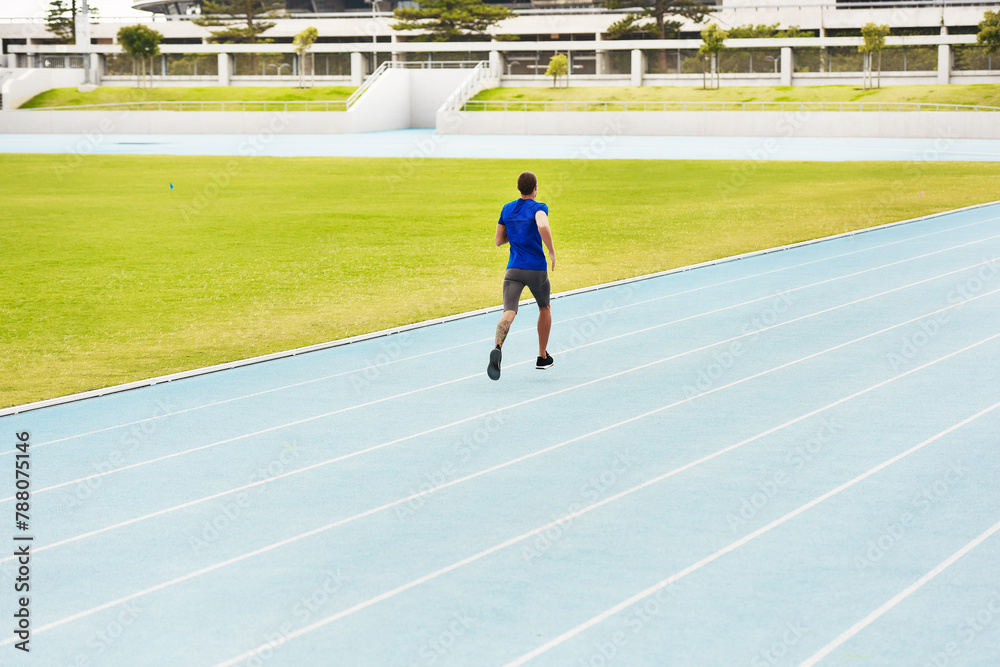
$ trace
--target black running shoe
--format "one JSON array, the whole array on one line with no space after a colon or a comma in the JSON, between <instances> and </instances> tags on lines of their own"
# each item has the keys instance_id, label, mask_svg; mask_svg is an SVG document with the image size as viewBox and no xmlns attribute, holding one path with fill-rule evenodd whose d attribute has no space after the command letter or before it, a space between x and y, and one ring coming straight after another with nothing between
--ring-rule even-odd
<instances>
[{"instance_id":1,"label":"black running shoe","mask_svg":"<svg viewBox=\"0 0 1000 667\"><path fill-rule=\"evenodd\" d=\"M536 365L536 369L541 370L546 370L552 367L554 363L554 360L551 355L546 352L546 357L537 357Z\"/></svg>"},{"instance_id":2,"label":"black running shoe","mask_svg":"<svg viewBox=\"0 0 1000 667\"><path fill-rule=\"evenodd\" d=\"M489 364L487 369L487 373L490 378L495 381L500 378L501 370L500 366L502 357L501 350L498 346L491 351Z\"/></svg>"}]
</instances>

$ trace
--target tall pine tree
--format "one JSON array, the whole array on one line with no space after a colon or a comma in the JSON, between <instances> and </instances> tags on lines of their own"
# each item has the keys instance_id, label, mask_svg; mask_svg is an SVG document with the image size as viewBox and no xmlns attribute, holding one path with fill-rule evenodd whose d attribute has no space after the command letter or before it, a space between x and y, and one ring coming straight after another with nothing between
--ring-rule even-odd
<instances>
[{"instance_id":1,"label":"tall pine tree","mask_svg":"<svg viewBox=\"0 0 1000 667\"><path fill-rule=\"evenodd\" d=\"M693 0L605 0L605 6L610 9L624 9L637 8L641 11L631 13L608 28L611 39L631 39L645 37L664 39L675 37L682 22L668 19L668 17L683 17L699 24L714 8ZM658 53L661 72L667 70L667 53L665 49Z\"/></svg>"},{"instance_id":2,"label":"tall pine tree","mask_svg":"<svg viewBox=\"0 0 1000 667\"><path fill-rule=\"evenodd\" d=\"M70 0L66 2L62 0L54 0L49 6L45 19L46 29L57 36L62 43L73 43L75 39L75 18L77 11L77 0ZM89 7L90 18L96 21L98 10L93 7Z\"/></svg>"},{"instance_id":3,"label":"tall pine tree","mask_svg":"<svg viewBox=\"0 0 1000 667\"><path fill-rule=\"evenodd\" d=\"M215 43L267 43L271 40L259 38L261 34L274 27L275 23L267 19L278 18L285 8L285 0L203 0L201 17L193 22L204 27L223 27L223 29L213 31L207 41Z\"/></svg>"},{"instance_id":4,"label":"tall pine tree","mask_svg":"<svg viewBox=\"0 0 1000 667\"><path fill-rule=\"evenodd\" d=\"M414 41L446 41L459 40L469 36L484 35L489 28L512 16L514 12L504 7L486 4L480 0L422 0L418 8L399 8L394 11L394 17L398 21L390 27L397 31L422 30L426 33L413 37Z\"/></svg>"}]
</instances>

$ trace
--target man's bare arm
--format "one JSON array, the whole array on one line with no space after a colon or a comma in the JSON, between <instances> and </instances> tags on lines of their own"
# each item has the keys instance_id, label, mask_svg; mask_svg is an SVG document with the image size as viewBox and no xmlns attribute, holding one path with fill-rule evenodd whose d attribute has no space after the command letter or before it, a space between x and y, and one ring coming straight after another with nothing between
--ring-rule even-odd
<instances>
[{"instance_id":1,"label":"man's bare arm","mask_svg":"<svg viewBox=\"0 0 1000 667\"><path fill-rule=\"evenodd\" d=\"M543 211L537 211L535 217L536 223L541 237L548 250L550 258L550 269L554 271L556 267L556 254L554 248L547 214Z\"/></svg>"},{"instance_id":2,"label":"man's bare arm","mask_svg":"<svg viewBox=\"0 0 1000 667\"><path fill-rule=\"evenodd\" d=\"M507 243L509 239L506 232L506 225L498 224L496 229L495 238L495 242L497 246L501 246Z\"/></svg>"}]
</instances>

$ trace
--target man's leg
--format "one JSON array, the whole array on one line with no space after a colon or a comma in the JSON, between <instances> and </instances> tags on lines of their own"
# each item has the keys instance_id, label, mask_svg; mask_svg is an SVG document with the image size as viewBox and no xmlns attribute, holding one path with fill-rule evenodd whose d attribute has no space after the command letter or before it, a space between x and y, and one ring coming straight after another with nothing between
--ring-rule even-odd
<instances>
[{"instance_id":1,"label":"man's leg","mask_svg":"<svg viewBox=\"0 0 1000 667\"><path fill-rule=\"evenodd\" d=\"M501 373L500 365L502 360L501 348L509 332L511 324L515 318L520 295L524 289L524 284L508 278L506 274L503 286L503 296L504 310L496 329L495 347L490 354L490 361L487 371L489 377L493 380L498 380Z\"/></svg>"},{"instance_id":2,"label":"man's leg","mask_svg":"<svg viewBox=\"0 0 1000 667\"><path fill-rule=\"evenodd\" d=\"M496 347L501 348L509 332L510 327L516 315L516 311L512 310L505 310L502 315L496 330Z\"/></svg>"},{"instance_id":3,"label":"man's leg","mask_svg":"<svg viewBox=\"0 0 1000 667\"><path fill-rule=\"evenodd\" d=\"M516 310L505 310L502 315L496 330L496 345L490 354L490 361L487 370L488 377L493 380L498 380L501 374L501 370L500 366L502 358L501 348L509 331L511 324L514 319L516 314Z\"/></svg>"},{"instance_id":4,"label":"man's leg","mask_svg":"<svg viewBox=\"0 0 1000 667\"><path fill-rule=\"evenodd\" d=\"M539 352L538 356L544 359L547 355L547 344L551 327L551 313L550 306L539 307L539 314L537 327L539 343Z\"/></svg>"},{"instance_id":5,"label":"man's leg","mask_svg":"<svg viewBox=\"0 0 1000 667\"><path fill-rule=\"evenodd\" d=\"M537 326L539 346L537 369L543 370L551 368L553 361L547 351L547 347L552 321L550 303L551 286L546 271L538 271L534 277L537 282L529 286L539 308L539 313Z\"/></svg>"}]
</instances>

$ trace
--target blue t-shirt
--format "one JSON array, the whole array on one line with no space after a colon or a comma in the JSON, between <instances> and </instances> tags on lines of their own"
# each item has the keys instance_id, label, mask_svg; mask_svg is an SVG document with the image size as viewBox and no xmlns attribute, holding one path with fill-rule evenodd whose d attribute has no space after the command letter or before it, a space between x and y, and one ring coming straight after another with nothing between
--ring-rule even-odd
<instances>
[{"instance_id":1,"label":"blue t-shirt","mask_svg":"<svg viewBox=\"0 0 1000 667\"><path fill-rule=\"evenodd\" d=\"M548 214L548 205L529 199L519 198L503 206L498 223L505 226L510 245L510 257L507 267L528 270L548 270L540 234L535 220L535 213L540 210Z\"/></svg>"}]
</instances>

